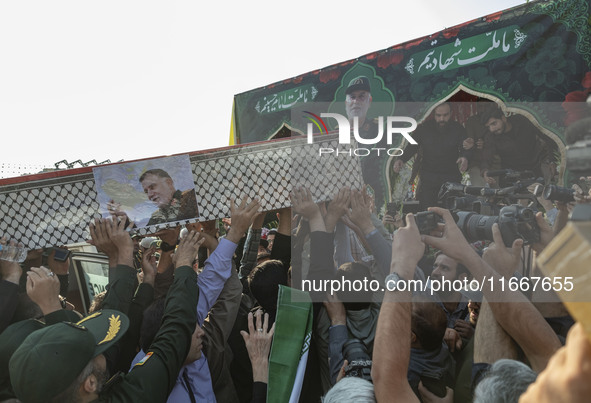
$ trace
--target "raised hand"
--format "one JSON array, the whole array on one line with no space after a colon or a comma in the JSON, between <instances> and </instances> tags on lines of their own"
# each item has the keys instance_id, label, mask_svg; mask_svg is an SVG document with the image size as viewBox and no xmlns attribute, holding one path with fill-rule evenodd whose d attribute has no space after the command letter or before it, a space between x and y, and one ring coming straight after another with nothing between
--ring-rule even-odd
<instances>
[{"instance_id":1,"label":"raised hand","mask_svg":"<svg viewBox=\"0 0 591 403\"><path fill-rule=\"evenodd\" d=\"M245 343L253 369L253 381L267 383L268 379L268 367L269 353L275 328L275 322L268 331L269 314L265 313L263 321L262 317L262 312L260 309L255 312L256 320L256 329L252 313L248 313L248 334L245 330L240 331Z\"/></svg>"},{"instance_id":2,"label":"raised hand","mask_svg":"<svg viewBox=\"0 0 591 403\"><path fill-rule=\"evenodd\" d=\"M483 259L500 274L506 277L511 277L518 268L521 261L521 248L523 244L523 239L516 239L513 243L512 248L505 247L500 230L497 223L492 226L493 242L487 247L483 254Z\"/></svg>"},{"instance_id":3,"label":"raised hand","mask_svg":"<svg viewBox=\"0 0 591 403\"><path fill-rule=\"evenodd\" d=\"M353 224L358 227L365 236L376 228L371 221L371 203L370 198L366 196L365 190L362 191L354 190L351 193L351 209L347 215Z\"/></svg>"},{"instance_id":4,"label":"raised hand","mask_svg":"<svg viewBox=\"0 0 591 403\"><path fill-rule=\"evenodd\" d=\"M413 278L416 265L423 255L425 249L425 245L422 240L414 217L411 213L406 216L406 226L399 229L394 236L392 247L392 253L391 272L396 272L401 278L409 280Z\"/></svg>"},{"instance_id":5,"label":"raised hand","mask_svg":"<svg viewBox=\"0 0 591 403\"><path fill-rule=\"evenodd\" d=\"M117 249L118 255L117 263L123 265L133 267L133 258L134 244L128 231L134 225L131 221L126 227L126 220L122 219L118 220L113 220L107 219L103 221L105 230L108 237Z\"/></svg>"},{"instance_id":6,"label":"raised hand","mask_svg":"<svg viewBox=\"0 0 591 403\"><path fill-rule=\"evenodd\" d=\"M303 187L299 187L293 189L290 195L293 210L298 214L309 220L310 220L319 215L320 215L320 210L318 206L314 201L310 192L309 189Z\"/></svg>"},{"instance_id":7,"label":"raised hand","mask_svg":"<svg viewBox=\"0 0 591 403\"><path fill-rule=\"evenodd\" d=\"M231 210L231 219L232 225L226 237L229 240L235 243L238 243L252 223L255 216L258 212L260 205L259 201L256 199L252 200L248 205L246 202L246 198L244 198L239 206L236 206L234 199L231 199L230 212Z\"/></svg>"},{"instance_id":8,"label":"raised hand","mask_svg":"<svg viewBox=\"0 0 591 403\"><path fill-rule=\"evenodd\" d=\"M198 251L205 238L201 237L199 232L192 231L183 238L181 240L177 249L173 256L173 263L176 269L182 266L192 266L195 259L197 257Z\"/></svg>"},{"instance_id":9,"label":"raised hand","mask_svg":"<svg viewBox=\"0 0 591 403\"><path fill-rule=\"evenodd\" d=\"M445 209L436 207L431 207L427 210L434 212L442 217L445 223L439 225L440 237L427 235L423 235L422 238L425 243L444 252L446 256L464 263L468 258L478 257L475 251L468 243L449 211Z\"/></svg>"},{"instance_id":10,"label":"raised hand","mask_svg":"<svg viewBox=\"0 0 591 403\"><path fill-rule=\"evenodd\" d=\"M91 241L90 243L94 245L98 251L106 254L109 257L110 265L111 266L117 263L118 257L118 249L108 235L106 228L106 220L96 218L93 224L92 220L89 225L89 230L91 237Z\"/></svg>"},{"instance_id":11,"label":"raised hand","mask_svg":"<svg viewBox=\"0 0 591 403\"><path fill-rule=\"evenodd\" d=\"M327 232L332 232L334 229L339 219L348 212L351 194L351 190L347 187L344 187L337 193L329 203L326 214L324 218Z\"/></svg>"},{"instance_id":12,"label":"raised hand","mask_svg":"<svg viewBox=\"0 0 591 403\"><path fill-rule=\"evenodd\" d=\"M27 273L27 281L26 286L27 294L41 309L44 315L62 309L59 298L60 284L58 277L51 271L43 266L41 267L32 267Z\"/></svg>"},{"instance_id":13,"label":"raised hand","mask_svg":"<svg viewBox=\"0 0 591 403\"><path fill-rule=\"evenodd\" d=\"M290 195L293 211L305 218L310 222L310 231L326 231L326 227L319 206L315 203L309 190L303 187L299 187L293 189Z\"/></svg>"},{"instance_id":14,"label":"raised hand","mask_svg":"<svg viewBox=\"0 0 591 403\"><path fill-rule=\"evenodd\" d=\"M155 278L157 271L157 267L155 255L156 249L153 245L150 248L142 253L142 259L141 268L143 275L143 282L145 283L154 285Z\"/></svg>"}]
</instances>

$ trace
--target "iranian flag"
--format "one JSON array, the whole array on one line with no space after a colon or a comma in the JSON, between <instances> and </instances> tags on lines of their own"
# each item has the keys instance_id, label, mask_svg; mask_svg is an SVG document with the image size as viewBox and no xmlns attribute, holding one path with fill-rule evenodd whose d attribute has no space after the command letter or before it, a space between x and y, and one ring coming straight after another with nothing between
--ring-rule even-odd
<instances>
[{"instance_id":1,"label":"iranian flag","mask_svg":"<svg viewBox=\"0 0 591 403\"><path fill-rule=\"evenodd\" d=\"M269 375L267 397L268 402L291 402L298 403L305 373L312 331L313 321L312 304L307 293L284 286L280 286L279 290L275 329L269 362Z\"/></svg>"}]
</instances>

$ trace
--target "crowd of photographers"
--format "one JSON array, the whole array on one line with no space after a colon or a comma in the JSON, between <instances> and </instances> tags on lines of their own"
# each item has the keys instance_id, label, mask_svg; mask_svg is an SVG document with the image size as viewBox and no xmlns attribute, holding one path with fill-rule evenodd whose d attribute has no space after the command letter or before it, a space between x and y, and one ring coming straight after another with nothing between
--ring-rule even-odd
<instances>
[{"instance_id":1,"label":"crowd of photographers","mask_svg":"<svg viewBox=\"0 0 591 403\"><path fill-rule=\"evenodd\" d=\"M222 231L210 222L161 231L154 239L132 237L123 218L98 219L88 223L93 245L109 257L109 284L105 293L96 299L85 318L62 296L68 295L69 260L61 247L46 252L30 251L22 266L18 261L19 244L1 238L0 275L0 401L47 402L123 401L186 402L266 402L269 379L269 354L276 329L278 291L281 285L305 290L312 298L313 326L299 402L355 402L392 401L453 402L584 402L591 392L591 345L586 331L590 324L576 322L553 291L522 286L523 279L546 278L536 259L568 225L568 219L590 221L590 191L548 188L540 193L524 174L506 170L502 175L514 178L510 186L468 198L473 189L454 183L445 183L440 194L444 208L437 206L384 227L367 190L343 188L327 202L316 202L307 188L297 187L291 191L292 206L272 215L262 212L258 200L230 204L231 217ZM574 164L573 172L589 174ZM465 284L460 287L442 287L446 284ZM467 287L473 280L482 287ZM549 224L549 211L557 209Z\"/></svg>"}]
</instances>

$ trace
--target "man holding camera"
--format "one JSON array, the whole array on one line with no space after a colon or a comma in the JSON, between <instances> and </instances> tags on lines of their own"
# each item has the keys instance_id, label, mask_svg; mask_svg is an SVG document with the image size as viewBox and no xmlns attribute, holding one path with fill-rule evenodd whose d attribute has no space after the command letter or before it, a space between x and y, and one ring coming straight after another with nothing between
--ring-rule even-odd
<instances>
[{"instance_id":1,"label":"man holding camera","mask_svg":"<svg viewBox=\"0 0 591 403\"><path fill-rule=\"evenodd\" d=\"M516 171L531 171L538 177L543 176L547 184L553 175L550 163L551 151L554 147L526 117L520 115L506 116L498 106L492 105L481 113L481 121L485 126L488 132L484 142L481 166L483 177L488 184L495 185L497 181L487 175L492 163L494 155L499 155L502 169L512 169Z\"/></svg>"}]
</instances>

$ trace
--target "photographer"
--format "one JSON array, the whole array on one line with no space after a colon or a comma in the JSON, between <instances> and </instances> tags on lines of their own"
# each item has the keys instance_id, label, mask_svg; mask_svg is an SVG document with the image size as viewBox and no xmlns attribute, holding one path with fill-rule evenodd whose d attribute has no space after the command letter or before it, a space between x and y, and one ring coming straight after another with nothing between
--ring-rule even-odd
<instances>
[{"instance_id":1,"label":"photographer","mask_svg":"<svg viewBox=\"0 0 591 403\"><path fill-rule=\"evenodd\" d=\"M520 346L528 358L534 370L539 371L545 367L550 357L560 346L559 340L537 309L533 306L521 292L511 292L505 275L505 287L483 287L483 292L496 319L503 328ZM475 280L480 282L488 278L497 285L501 282L501 275L475 252L467 242L448 210L437 208L428 209L443 217L445 224L441 224L438 236L423 235L422 240L429 245L437 248L466 266ZM497 224L493 224L493 235L495 242L489 246L487 253L490 259L494 259L494 267L512 268L520 258L522 241L520 238L514 241L511 249L505 247Z\"/></svg>"},{"instance_id":2,"label":"photographer","mask_svg":"<svg viewBox=\"0 0 591 403\"><path fill-rule=\"evenodd\" d=\"M491 104L480 114L482 123L488 130L482 151L482 170L485 181L491 185L495 185L496 181L493 177L489 177L487 174L492 165L494 156L499 155L501 162L501 167L505 169L512 169L518 171L532 170L536 176L543 176L547 184L553 175L549 158L556 147L525 117L520 115L506 116L498 106Z\"/></svg>"},{"instance_id":3,"label":"photographer","mask_svg":"<svg viewBox=\"0 0 591 403\"><path fill-rule=\"evenodd\" d=\"M443 283L458 281L462 281L469 277L469 273L465 266L439 251L436 256L431 277L437 283L439 291L433 293L434 297L443 309L445 313L447 321L447 326L445 334L445 341L450 351L453 353L462 349L464 343L462 339L470 339L473 335L473 330L471 331L471 327L462 327L468 315L468 299L459 292L445 287Z\"/></svg>"}]
</instances>

